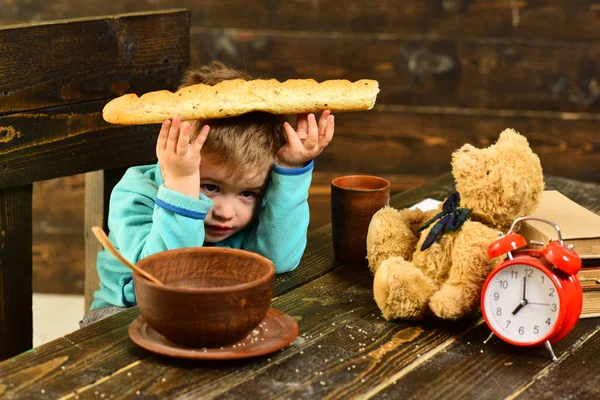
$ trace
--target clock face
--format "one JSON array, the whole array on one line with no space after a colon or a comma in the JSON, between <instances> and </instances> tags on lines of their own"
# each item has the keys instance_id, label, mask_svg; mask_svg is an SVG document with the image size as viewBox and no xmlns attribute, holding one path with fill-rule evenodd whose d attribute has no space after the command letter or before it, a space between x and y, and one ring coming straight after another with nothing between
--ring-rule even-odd
<instances>
[{"instance_id":1,"label":"clock face","mask_svg":"<svg viewBox=\"0 0 600 400\"><path fill-rule=\"evenodd\" d=\"M556 325L560 311L560 294L552 280L541 270L527 264L513 264L499 271L489 279L483 298L484 312L488 323L497 335L506 340L519 344L537 343L546 339Z\"/></svg>"}]
</instances>

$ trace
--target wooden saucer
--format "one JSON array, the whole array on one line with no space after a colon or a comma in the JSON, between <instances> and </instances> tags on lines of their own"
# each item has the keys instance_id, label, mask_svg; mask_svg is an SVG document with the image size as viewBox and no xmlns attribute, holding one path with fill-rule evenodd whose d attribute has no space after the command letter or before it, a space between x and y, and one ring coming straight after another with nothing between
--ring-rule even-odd
<instances>
[{"instance_id":1,"label":"wooden saucer","mask_svg":"<svg viewBox=\"0 0 600 400\"><path fill-rule=\"evenodd\" d=\"M213 360L224 360L248 358L267 354L283 348L293 342L298 334L298 326L296 320L288 315L270 307L262 322L241 341L221 347L207 348L193 348L171 342L151 328L141 315L130 324L128 331L130 338L139 346L151 352L171 357L190 359Z\"/></svg>"}]
</instances>

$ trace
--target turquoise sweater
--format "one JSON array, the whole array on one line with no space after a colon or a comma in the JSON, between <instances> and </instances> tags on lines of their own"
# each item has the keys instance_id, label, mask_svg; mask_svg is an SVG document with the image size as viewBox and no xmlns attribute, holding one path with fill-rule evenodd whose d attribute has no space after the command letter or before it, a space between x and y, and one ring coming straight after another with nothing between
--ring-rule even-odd
<instances>
[{"instance_id":1,"label":"turquoise sweater","mask_svg":"<svg viewBox=\"0 0 600 400\"><path fill-rule=\"evenodd\" d=\"M152 254L171 249L204 246L204 219L213 205L212 200L201 193L199 200L168 189L164 185L159 164L129 168L110 196L108 223L110 240L127 259L134 263ZM312 177L313 161L305 167L297 169L282 168L275 165L272 170L269 184L261 210L258 215L247 227L224 240L214 246L242 249L258 253L273 261L277 273L287 272L296 268L305 249L307 228L309 222L308 191ZM95 292L91 310L110 306L129 307L136 304L131 270L122 264L104 248L97 256L97 268L100 279L100 289Z\"/></svg>"}]
</instances>

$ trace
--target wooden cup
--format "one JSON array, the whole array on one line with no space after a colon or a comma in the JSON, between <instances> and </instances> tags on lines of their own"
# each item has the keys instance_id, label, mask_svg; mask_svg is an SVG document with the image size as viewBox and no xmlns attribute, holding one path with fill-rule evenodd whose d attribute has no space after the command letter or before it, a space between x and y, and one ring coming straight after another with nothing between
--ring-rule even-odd
<instances>
[{"instance_id":1,"label":"wooden cup","mask_svg":"<svg viewBox=\"0 0 600 400\"><path fill-rule=\"evenodd\" d=\"M380 177L365 175L338 176L331 183L331 198L332 232L334 252L336 261L343 265L349 265L366 266L366 240L368 228L372 217L378 210L389 204L390 192L390 182Z\"/></svg>"}]
</instances>

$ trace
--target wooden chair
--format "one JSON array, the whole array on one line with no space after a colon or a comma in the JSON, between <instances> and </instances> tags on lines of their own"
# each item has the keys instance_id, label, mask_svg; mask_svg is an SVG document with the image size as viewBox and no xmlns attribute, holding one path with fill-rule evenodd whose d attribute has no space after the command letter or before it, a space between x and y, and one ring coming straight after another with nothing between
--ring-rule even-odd
<instances>
[{"instance_id":1,"label":"wooden chair","mask_svg":"<svg viewBox=\"0 0 600 400\"><path fill-rule=\"evenodd\" d=\"M103 120L101 111L109 99L127 93L141 93L162 89L175 89L190 59L190 13L186 10L168 10L155 12L55 21L45 23L0 27L0 45L3 61L0 65L0 361L32 348L32 182L96 171L86 176L86 308L98 283L94 263L99 246L89 230L90 225L106 225L107 202L110 192L126 167L155 161L155 140L158 130L157 125L129 126L110 125Z\"/></svg>"}]
</instances>

